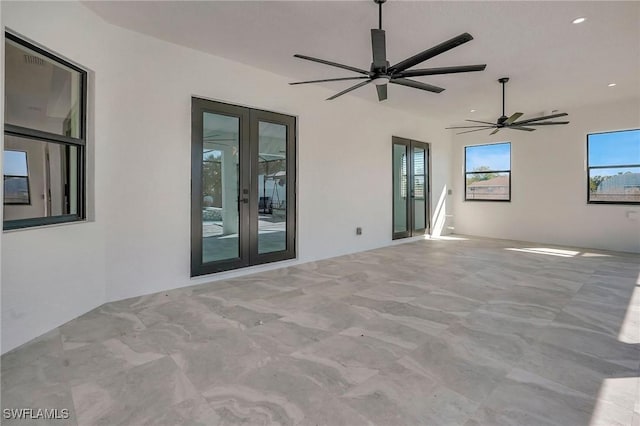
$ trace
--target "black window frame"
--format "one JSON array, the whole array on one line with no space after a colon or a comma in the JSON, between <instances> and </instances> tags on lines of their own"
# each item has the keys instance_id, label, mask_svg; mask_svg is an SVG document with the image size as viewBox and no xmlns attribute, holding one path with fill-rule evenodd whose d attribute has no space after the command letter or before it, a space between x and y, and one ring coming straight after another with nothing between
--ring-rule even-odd
<instances>
[{"instance_id":1,"label":"black window frame","mask_svg":"<svg viewBox=\"0 0 640 426\"><path fill-rule=\"evenodd\" d=\"M505 141L503 142L487 143L483 144L469 145L464 146L464 201L495 202L511 202L512 190L512 177L511 166L512 158L511 141ZM467 172L467 148L474 148L483 146L500 145L504 144L509 144L509 170L489 170L481 172ZM496 199L474 198L467 198L467 176L482 173L488 173L486 172L495 173L507 173L509 178L509 186L508 199Z\"/></svg>"},{"instance_id":2,"label":"black window frame","mask_svg":"<svg viewBox=\"0 0 640 426\"><path fill-rule=\"evenodd\" d=\"M591 169L607 169L640 167L640 163L636 164L597 166L589 166L589 137L593 135L639 131L640 133L640 128L633 128L631 129L627 129L608 131L594 132L586 134L586 173L587 177L586 181L587 197L587 204L621 205L640 205L640 201L617 201L595 200L591 200L590 181Z\"/></svg>"},{"instance_id":3,"label":"black window frame","mask_svg":"<svg viewBox=\"0 0 640 426\"><path fill-rule=\"evenodd\" d=\"M78 166L77 181L77 212L73 214L12 220L3 220L3 230L10 230L27 228L46 225L83 221L86 217L86 146L87 124L87 71L77 65L70 62L51 52L8 31L5 30L3 44L7 39L39 54L59 64L78 72L80 79L80 110L79 137L77 138L10 124L4 122L4 136L12 136L34 140L46 143L53 143L77 148L77 162ZM6 117L2 117L3 122Z\"/></svg>"}]
</instances>

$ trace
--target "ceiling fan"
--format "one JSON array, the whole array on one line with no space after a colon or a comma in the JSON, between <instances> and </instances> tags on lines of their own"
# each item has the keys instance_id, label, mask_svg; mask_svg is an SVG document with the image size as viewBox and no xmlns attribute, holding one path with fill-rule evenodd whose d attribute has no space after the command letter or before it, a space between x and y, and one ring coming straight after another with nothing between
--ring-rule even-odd
<instances>
[{"instance_id":1,"label":"ceiling fan","mask_svg":"<svg viewBox=\"0 0 640 426\"><path fill-rule=\"evenodd\" d=\"M489 135L493 135L503 128L526 131L534 131L535 129L529 126L561 125L570 123L568 121L560 121L556 122L548 121L542 121L569 115L566 113L560 113L539 117L517 121L524 113L517 112L508 117L505 114L505 85L510 79L504 76L497 81L502 84L502 116L497 119L496 123L474 120L464 120L469 122L482 123L481 125L463 126L448 127L445 129L476 129L474 130L468 130L457 133L458 134L466 133L490 129L495 129Z\"/></svg>"},{"instance_id":2,"label":"ceiling fan","mask_svg":"<svg viewBox=\"0 0 640 426\"><path fill-rule=\"evenodd\" d=\"M443 92L443 88L406 78L422 76L480 71L486 69L486 64L408 70L410 68L473 39L470 34L464 33L429 49L423 51L392 66L387 61L385 37L385 32L382 28L382 6L387 0L373 0L379 7L379 29L371 29L371 34L373 61L368 72L367 70L295 53L294 57L352 71L363 75L359 76L315 80L290 83L292 85L335 81L358 80L364 80L326 99L331 100L373 82L376 86L379 101L387 100L387 83L395 84L436 93Z\"/></svg>"}]
</instances>

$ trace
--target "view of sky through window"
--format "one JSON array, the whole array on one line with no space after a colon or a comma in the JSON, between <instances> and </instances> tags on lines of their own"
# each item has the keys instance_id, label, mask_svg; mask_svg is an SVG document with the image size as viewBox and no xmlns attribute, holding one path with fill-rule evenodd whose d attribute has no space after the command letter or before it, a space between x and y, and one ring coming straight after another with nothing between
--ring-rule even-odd
<instances>
[{"instance_id":1,"label":"view of sky through window","mask_svg":"<svg viewBox=\"0 0 640 426\"><path fill-rule=\"evenodd\" d=\"M27 176L27 161L26 152L6 150L4 153L4 175L11 176Z\"/></svg>"},{"instance_id":2,"label":"view of sky through window","mask_svg":"<svg viewBox=\"0 0 640 426\"><path fill-rule=\"evenodd\" d=\"M640 130L630 130L626 131L592 134L588 135L589 147L589 155L588 162L590 167L609 166L640 165ZM638 173L638 167L630 167L628 168L601 169L597 172L602 175L606 175L631 172L632 173Z\"/></svg>"},{"instance_id":3,"label":"view of sky through window","mask_svg":"<svg viewBox=\"0 0 640 426\"><path fill-rule=\"evenodd\" d=\"M484 170L510 170L510 143L499 143L487 145L471 146L466 147L466 171L469 172L477 170L481 168Z\"/></svg>"}]
</instances>

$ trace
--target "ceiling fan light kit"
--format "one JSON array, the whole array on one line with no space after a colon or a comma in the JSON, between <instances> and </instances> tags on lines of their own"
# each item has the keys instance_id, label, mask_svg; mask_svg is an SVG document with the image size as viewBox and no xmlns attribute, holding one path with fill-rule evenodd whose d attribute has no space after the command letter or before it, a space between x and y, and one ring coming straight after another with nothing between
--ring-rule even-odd
<instances>
[{"instance_id":1,"label":"ceiling fan light kit","mask_svg":"<svg viewBox=\"0 0 640 426\"><path fill-rule=\"evenodd\" d=\"M379 101L387 100L387 83L395 84L418 89L434 93L441 93L445 89L408 78L422 76L482 71L486 68L486 64L458 66L423 69L409 69L423 62L474 39L470 34L464 33L431 48L423 51L392 66L387 62L386 47L386 34L382 27L382 6L387 0L372 0L379 6L379 29L371 29L372 62L368 71L360 68L295 53L294 57L355 72L358 76L313 80L290 83L291 85L351 80L363 80L358 83L326 99L331 100L371 83L375 83Z\"/></svg>"},{"instance_id":2,"label":"ceiling fan light kit","mask_svg":"<svg viewBox=\"0 0 640 426\"><path fill-rule=\"evenodd\" d=\"M459 134L467 133L485 130L494 129L489 135L495 134L504 128L525 131L532 131L536 130L530 126L562 125L569 124L569 121L544 121L569 115L566 113L558 113L517 121L524 113L517 112L508 117L505 114L505 84L509 81L509 77L501 77L498 81L502 86L502 114L495 123L484 121L466 119L465 121L481 124L477 125L448 127L445 129L472 129L456 133Z\"/></svg>"}]
</instances>

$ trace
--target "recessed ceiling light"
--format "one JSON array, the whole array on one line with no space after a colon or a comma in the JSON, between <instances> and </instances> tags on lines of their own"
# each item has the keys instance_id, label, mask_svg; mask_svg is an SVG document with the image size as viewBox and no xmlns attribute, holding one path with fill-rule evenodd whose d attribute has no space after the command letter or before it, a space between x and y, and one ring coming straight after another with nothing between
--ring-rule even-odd
<instances>
[{"instance_id":1,"label":"recessed ceiling light","mask_svg":"<svg viewBox=\"0 0 640 426\"><path fill-rule=\"evenodd\" d=\"M582 23L587 19L583 17L580 17L575 19L571 22L574 24L577 24Z\"/></svg>"},{"instance_id":2,"label":"recessed ceiling light","mask_svg":"<svg viewBox=\"0 0 640 426\"><path fill-rule=\"evenodd\" d=\"M616 83L610 83L609 82L608 87L612 87L616 86Z\"/></svg>"},{"instance_id":3,"label":"recessed ceiling light","mask_svg":"<svg viewBox=\"0 0 640 426\"><path fill-rule=\"evenodd\" d=\"M470 112L473 113L477 111L475 109L471 109Z\"/></svg>"}]
</instances>

